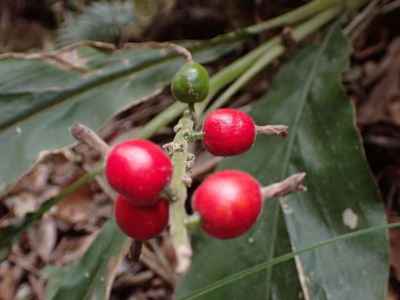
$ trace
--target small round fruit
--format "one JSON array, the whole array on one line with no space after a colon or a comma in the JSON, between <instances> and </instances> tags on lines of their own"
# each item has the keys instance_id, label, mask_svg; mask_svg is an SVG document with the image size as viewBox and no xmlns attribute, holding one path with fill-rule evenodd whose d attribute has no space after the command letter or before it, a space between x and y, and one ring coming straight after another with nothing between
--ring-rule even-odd
<instances>
[{"instance_id":1,"label":"small round fruit","mask_svg":"<svg viewBox=\"0 0 400 300\"><path fill-rule=\"evenodd\" d=\"M206 116L203 126L203 134L204 132L203 142L206 149L211 153L218 156L231 156L240 154L250 149L254 142L256 134L256 128L252 119L248 114L236 109L225 108L213 111Z\"/></svg>"},{"instance_id":2,"label":"small round fruit","mask_svg":"<svg viewBox=\"0 0 400 300\"><path fill-rule=\"evenodd\" d=\"M145 206L152 205L157 201L159 194L167 185L171 178L173 170L172 163L169 157L158 145L146 140L137 139L123 142L113 147L107 156L105 174L110 185L119 193L127 197L132 204L140 206Z\"/></svg>"},{"instance_id":3,"label":"small round fruit","mask_svg":"<svg viewBox=\"0 0 400 300\"><path fill-rule=\"evenodd\" d=\"M171 90L173 95L176 100L186 103L191 104L203 101L207 97L209 90L209 76L207 70L201 65L197 63L193 62L185 63L182 68L177 72L173 79L171 83Z\"/></svg>"},{"instance_id":4,"label":"small round fruit","mask_svg":"<svg viewBox=\"0 0 400 300\"><path fill-rule=\"evenodd\" d=\"M128 236L136 240L142 241L150 239L160 234L168 224L169 212L169 206L167 201L163 198L159 198L157 202L154 206L140 207L132 205L128 199L121 195L119 195L116 200L115 205L115 218L118 225L123 232Z\"/></svg>"},{"instance_id":5,"label":"small round fruit","mask_svg":"<svg viewBox=\"0 0 400 300\"><path fill-rule=\"evenodd\" d=\"M224 170L216 173L207 177L194 193L193 200L193 209L200 215L202 229L211 236L221 239L226 239L238 237L248 231L256 221L260 213L262 206L262 199L261 188L257 180L248 174L244 172L233 170Z\"/></svg>"}]
</instances>

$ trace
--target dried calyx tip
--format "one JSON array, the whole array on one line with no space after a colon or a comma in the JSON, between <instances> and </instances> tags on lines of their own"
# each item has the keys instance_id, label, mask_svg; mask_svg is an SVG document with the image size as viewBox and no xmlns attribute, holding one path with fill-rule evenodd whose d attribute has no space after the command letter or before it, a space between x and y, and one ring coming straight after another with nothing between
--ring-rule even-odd
<instances>
[{"instance_id":1,"label":"dried calyx tip","mask_svg":"<svg viewBox=\"0 0 400 300\"><path fill-rule=\"evenodd\" d=\"M289 177L282 181L262 188L262 193L265 199L266 198L282 197L294 192L303 192L307 190L303 183L306 175L303 171L302 173L295 174Z\"/></svg>"},{"instance_id":2,"label":"dried calyx tip","mask_svg":"<svg viewBox=\"0 0 400 300\"><path fill-rule=\"evenodd\" d=\"M79 123L75 123L71 128L70 131L72 136L77 140L82 143L86 144L99 152L103 155L105 155L108 151L110 147L92 130L84 125Z\"/></svg>"},{"instance_id":3,"label":"dried calyx tip","mask_svg":"<svg viewBox=\"0 0 400 300\"><path fill-rule=\"evenodd\" d=\"M288 135L288 126L284 125L265 125L263 126L256 126L256 129L257 133L268 135L275 135L283 137L287 137Z\"/></svg>"}]
</instances>

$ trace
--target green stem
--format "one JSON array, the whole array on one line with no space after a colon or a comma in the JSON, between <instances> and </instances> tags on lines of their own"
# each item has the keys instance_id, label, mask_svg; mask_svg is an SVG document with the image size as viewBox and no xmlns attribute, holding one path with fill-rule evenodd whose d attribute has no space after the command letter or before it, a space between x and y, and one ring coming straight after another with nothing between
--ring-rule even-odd
<instances>
[{"instance_id":1,"label":"green stem","mask_svg":"<svg viewBox=\"0 0 400 300\"><path fill-rule=\"evenodd\" d=\"M346 234L341 235L337 237L320 242L308 247L289 253L280 256L275 258L270 261L263 263L259 264L217 281L203 288L196 290L190 295L178 300L192 300L206 294L219 288L260 272L264 271L277 265L288 261L294 258L299 255L312 251L316 249L336 243L336 242L350 239L368 234L377 231L400 227L400 222L397 223L387 224L372 227L356 231Z\"/></svg>"},{"instance_id":2,"label":"green stem","mask_svg":"<svg viewBox=\"0 0 400 300\"><path fill-rule=\"evenodd\" d=\"M283 46L281 38L276 38L263 46L263 50L264 54L257 60L253 62L252 66L237 79L212 105L208 110L211 111L222 106L241 88L251 79L264 68L271 63L285 52L285 47ZM292 32L292 37L295 42L299 42L326 24L339 14L341 10L339 7L333 7L321 13L309 21L295 28Z\"/></svg>"},{"instance_id":3,"label":"green stem","mask_svg":"<svg viewBox=\"0 0 400 300\"><path fill-rule=\"evenodd\" d=\"M258 47L239 59L227 66L210 78L210 91L206 100L201 103L195 105L196 112L197 116L200 116L202 112L211 100L214 95L220 91L220 90L239 76L267 49L280 41L276 38ZM166 126L173 120L180 116L187 107L187 105L180 102L175 102L161 113L156 116L145 125L139 132L137 136L143 138L148 138L157 132L161 128Z\"/></svg>"},{"instance_id":4,"label":"green stem","mask_svg":"<svg viewBox=\"0 0 400 300\"><path fill-rule=\"evenodd\" d=\"M215 74L210 80L210 91L209 95L206 100L200 103L196 104L196 111L199 116L202 113L212 99L214 95L218 93L220 90L233 81L250 67L257 59L263 53L274 46L279 43L279 38L273 38L273 39L259 46L250 52L229 65L224 68Z\"/></svg>"},{"instance_id":5,"label":"green stem","mask_svg":"<svg viewBox=\"0 0 400 300\"><path fill-rule=\"evenodd\" d=\"M173 120L180 116L184 110L188 107L186 104L179 102L175 102L165 110L161 113L156 116L151 120L143 127L142 127L136 137L145 138L149 138L157 132L161 128L166 126Z\"/></svg>"},{"instance_id":6,"label":"green stem","mask_svg":"<svg viewBox=\"0 0 400 300\"><path fill-rule=\"evenodd\" d=\"M196 115L200 116L212 99L214 95L245 72L262 54L280 43L280 38L274 38L269 41L259 46L244 56L227 66L210 78L210 93L206 100L201 103L196 104ZM252 34L260 33L264 30L294 23L333 6L337 5L335 9L341 10L345 0L316 0L293 11L271 20L248 28L243 30ZM147 138L155 134L157 130L168 125L173 120L177 118L185 109L188 105L176 102L163 112L155 117L142 128L138 135L140 137ZM309 34L315 31L323 25L317 26L314 30L310 30L314 26L308 25L308 28L300 25L298 29L298 38L303 39L302 35L305 33ZM356 9L368 1L366 0L354 0L355 4L351 6ZM220 36L215 38L217 40L224 39L229 35L235 35L234 32L229 34ZM321 21L321 16L317 16L317 21ZM328 10L331 12L334 10Z\"/></svg>"},{"instance_id":7,"label":"green stem","mask_svg":"<svg viewBox=\"0 0 400 300\"><path fill-rule=\"evenodd\" d=\"M218 97L216 101L211 105L208 111L212 111L222 106L239 90L250 80L258 73L277 58L282 55L285 51L285 47L281 45L276 45L272 47L262 56L244 73L231 85L225 91L222 95Z\"/></svg>"},{"instance_id":8,"label":"green stem","mask_svg":"<svg viewBox=\"0 0 400 300\"><path fill-rule=\"evenodd\" d=\"M251 34L258 34L264 31L278 27L292 24L306 19L316 14L342 2L342 0L316 0L311 2L289 12L285 14L264 22L248 27L245 30L246 33Z\"/></svg>"},{"instance_id":9,"label":"green stem","mask_svg":"<svg viewBox=\"0 0 400 300\"><path fill-rule=\"evenodd\" d=\"M279 39L273 39L273 40L262 45L253 50L249 53L227 66L210 78L210 91L206 100L195 105L196 113L197 117L201 115L201 113L211 100L213 96L221 90L221 89L234 80L248 68L267 48L271 47L274 42L278 43ZM180 102L175 102L161 113L156 116L143 127L137 135L142 138L147 138L156 133L159 129L168 125L173 120L180 116L187 107L187 105Z\"/></svg>"},{"instance_id":10,"label":"green stem","mask_svg":"<svg viewBox=\"0 0 400 300\"><path fill-rule=\"evenodd\" d=\"M187 197L187 186L184 181L187 177L187 164L189 157L188 141L186 137L189 134L193 132L194 123L191 117L191 113L188 110L183 113L183 115L176 126L176 134L172 143L174 151L172 155L172 159L174 170L170 186L170 191L173 196L170 207L170 231L174 247L176 251L177 259L178 263L176 269L177 274L184 273L190 265L191 257L192 253L189 236L185 226L185 221L187 217L185 208L185 204Z\"/></svg>"},{"instance_id":11,"label":"green stem","mask_svg":"<svg viewBox=\"0 0 400 300\"><path fill-rule=\"evenodd\" d=\"M369 2L367 0L315 0L287 13L274 18L249 27L215 37L213 41L217 42L242 39L252 35L256 35L267 30L294 24L307 19L320 12L335 6L356 9Z\"/></svg>"}]
</instances>

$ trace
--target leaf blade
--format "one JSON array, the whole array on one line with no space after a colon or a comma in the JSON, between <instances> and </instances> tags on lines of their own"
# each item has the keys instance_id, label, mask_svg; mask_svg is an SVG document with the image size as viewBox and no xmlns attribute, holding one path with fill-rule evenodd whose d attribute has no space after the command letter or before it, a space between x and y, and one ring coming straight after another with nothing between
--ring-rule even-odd
<instances>
[{"instance_id":1,"label":"leaf blade","mask_svg":"<svg viewBox=\"0 0 400 300\"><path fill-rule=\"evenodd\" d=\"M222 168L238 168L252 173L263 183L272 183L296 172L306 171L308 175L306 181L309 189L307 193L293 195L280 200L293 249L302 249L308 245L352 231L345 227L341 213L349 204L349 197L357 204L359 218L358 229L385 224L382 206L378 202L379 198L362 152L353 122L353 112L341 85L340 76L348 64L349 45L336 24L328 33L320 47L310 46L302 51L282 69L274 80L270 92L251 111L258 124L289 124L289 142L269 137L258 137L255 147L246 155L224 160ZM369 237L363 236L351 241L343 242L300 256L297 262L297 272L302 275L302 290L311 299L378 299L384 298L387 275L387 248L381 246L388 243L384 232L374 232ZM239 286L240 272L232 275L225 283L222 274L219 279L195 266L184 283L178 299L207 299L228 294ZM269 281L269 275L263 271L269 269L276 270L273 257L266 257L264 263L250 265L250 269L242 271L244 278L258 276ZM281 239L277 232L277 225L284 217L277 217L279 207L269 204L275 200L269 200L266 207L269 212L265 215L275 220L265 232L273 242L275 236ZM326 214L318 214L318 210L312 209L321 194ZM354 179L356 187L345 188L340 194L334 192L342 187L344 182L350 182ZM224 249L225 257L232 264L237 264L234 258L229 257L230 252ZM195 284L203 276L209 276L211 280ZM320 131L321 122L325 122L328 133ZM332 137L335 143L333 154L329 147ZM368 280L375 283L366 288L362 283ZM343 168L343 160L347 157L345 172L339 172ZM248 293L253 290L253 285L244 286ZM342 274L346 274L345 285L339 278ZM258 299L268 299L272 295L267 293ZM207 252L215 254L218 249L212 248ZM238 244L246 245L244 240L238 240ZM347 271L355 261L354 270ZM364 249L365 255L359 255L360 249ZM345 125L337 126L338 119ZM282 296L275 299L290 299ZM333 178L329 176L329 171L334 174ZM358 189L363 189L363 193L358 193ZM203 243L214 244L210 240ZM255 252L247 255L259 255ZM195 291L193 298L190 291ZM361 246L368 245L367 250ZM268 253L274 253L273 248ZM361 273L363 280L359 280ZM268 287L267 291L274 291ZM336 199L339 194L342 198ZM340 137L337 141L335 135ZM379 270L377 275L374 270Z\"/></svg>"},{"instance_id":2,"label":"leaf blade","mask_svg":"<svg viewBox=\"0 0 400 300\"><path fill-rule=\"evenodd\" d=\"M129 245L128 240L124 234L118 230L116 223L112 219L105 224L103 229L93 243L94 247L90 247L83 257L73 264L62 267L53 267L46 270L45 275L49 279L46 291L46 299L55 299L59 300L66 299L80 299L84 300L95 299L104 300L108 299L110 290L109 286L112 281L115 271L125 252L120 250L125 248L127 250Z\"/></svg>"},{"instance_id":3,"label":"leaf blade","mask_svg":"<svg viewBox=\"0 0 400 300\"><path fill-rule=\"evenodd\" d=\"M4 77L0 84L0 151L5 154L0 158L0 194L38 159L39 154L49 150L62 148L73 142L67 130L74 122L81 122L97 130L113 115L126 106L138 104L149 96L165 87L182 62L181 58L170 56L158 50L129 49L110 54L89 47L84 47L68 54L73 56L73 61L89 69L84 75L75 70L65 70L61 66L45 56L41 59L19 59L5 58L0 61L0 72ZM216 45L212 47L199 47L194 52L196 60L205 63L221 56L238 45Z\"/></svg>"}]
</instances>

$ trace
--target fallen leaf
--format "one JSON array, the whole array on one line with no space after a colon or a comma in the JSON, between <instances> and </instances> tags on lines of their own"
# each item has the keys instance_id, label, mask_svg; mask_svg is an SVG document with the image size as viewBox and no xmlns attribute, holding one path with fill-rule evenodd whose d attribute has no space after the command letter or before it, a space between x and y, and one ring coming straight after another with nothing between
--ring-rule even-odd
<instances>
[{"instance_id":1,"label":"fallen leaf","mask_svg":"<svg viewBox=\"0 0 400 300\"><path fill-rule=\"evenodd\" d=\"M92 197L92 193L89 186L87 185L79 189L74 193L64 199L61 203L57 205L55 216L59 219L65 222L72 224L76 224L82 222L86 222L93 216Z\"/></svg>"},{"instance_id":2,"label":"fallen leaf","mask_svg":"<svg viewBox=\"0 0 400 300\"><path fill-rule=\"evenodd\" d=\"M49 217L43 219L43 220L30 230L28 235L32 250L35 251L44 262L48 262L57 240L57 231L56 224L53 218Z\"/></svg>"},{"instance_id":3,"label":"fallen leaf","mask_svg":"<svg viewBox=\"0 0 400 300\"><path fill-rule=\"evenodd\" d=\"M385 57L380 64L380 66L375 66L375 69L380 79L373 88L366 101L361 103L358 112L358 122L362 124L369 124L381 121L389 121L400 125L400 72L398 67L400 63L400 37L392 42ZM371 70L367 73L373 73ZM367 63L366 66L370 66Z\"/></svg>"}]
</instances>

